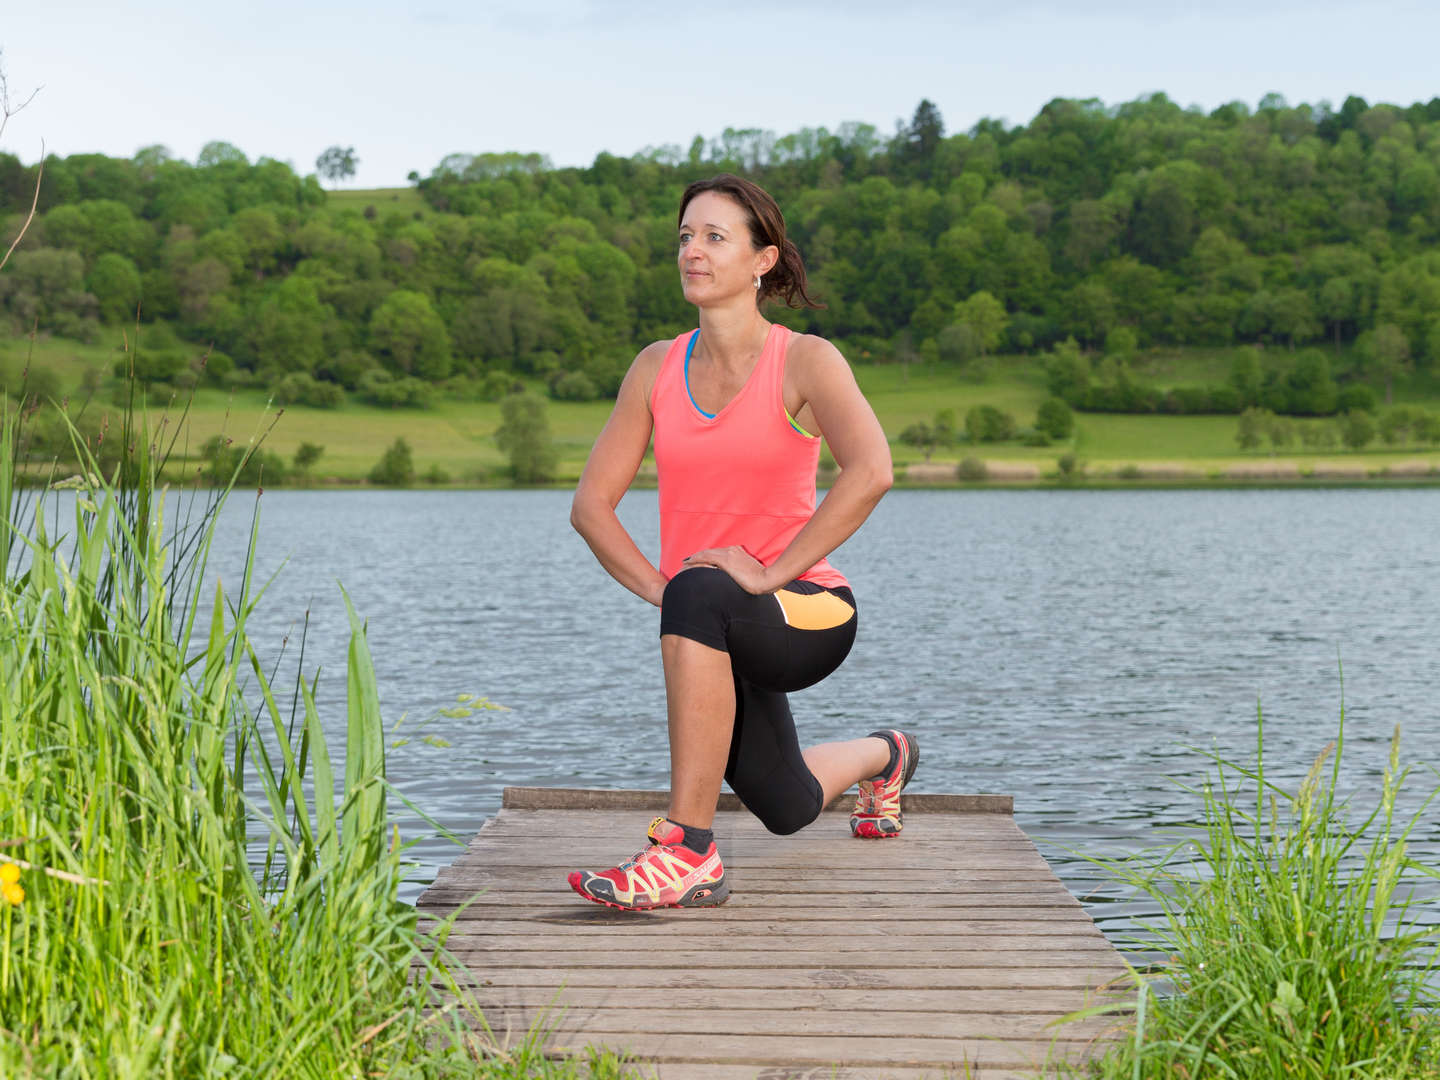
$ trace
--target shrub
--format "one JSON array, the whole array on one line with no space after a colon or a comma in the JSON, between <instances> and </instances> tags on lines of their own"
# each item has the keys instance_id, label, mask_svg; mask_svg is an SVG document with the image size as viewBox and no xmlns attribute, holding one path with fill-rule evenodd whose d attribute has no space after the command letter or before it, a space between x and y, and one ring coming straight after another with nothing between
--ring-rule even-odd
<instances>
[{"instance_id":1,"label":"shrub","mask_svg":"<svg viewBox=\"0 0 1440 1080\"><path fill-rule=\"evenodd\" d=\"M421 408L431 408L434 402L434 388L429 384L408 376L396 377L385 371L377 369L366 372L360 379L358 393L365 400L382 407L398 408L402 407Z\"/></svg>"},{"instance_id":2,"label":"shrub","mask_svg":"<svg viewBox=\"0 0 1440 1080\"><path fill-rule=\"evenodd\" d=\"M366 373L379 369L380 363L372 354L359 350L344 350L318 365L316 372L330 376L332 380L348 390L360 390L361 381Z\"/></svg>"},{"instance_id":3,"label":"shrub","mask_svg":"<svg viewBox=\"0 0 1440 1080\"><path fill-rule=\"evenodd\" d=\"M583 402L595 400L601 395L594 382L583 371L559 372L549 380L550 395L557 400Z\"/></svg>"},{"instance_id":4,"label":"shrub","mask_svg":"<svg viewBox=\"0 0 1440 1080\"><path fill-rule=\"evenodd\" d=\"M149 382L170 381L188 366L185 354L180 348L138 348L116 359L112 369L114 376L121 379L128 378L132 370L137 380L143 383Z\"/></svg>"},{"instance_id":5,"label":"shrub","mask_svg":"<svg viewBox=\"0 0 1440 1080\"><path fill-rule=\"evenodd\" d=\"M967 481L981 481L986 479L989 474L985 464L982 460L972 457L965 457L959 464L958 472L960 479Z\"/></svg>"},{"instance_id":6,"label":"shrub","mask_svg":"<svg viewBox=\"0 0 1440 1080\"><path fill-rule=\"evenodd\" d=\"M1376 394L1372 388L1367 385L1355 383L1347 386L1339 392L1337 399L1337 410L1343 413L1348 412L1361 411L1374 414L1378 405Z\"/></svg>"},{"instance_id":7,"label":"shrub","mask_svg":"<svg viewBox=\"0 0 1440 1080\"><path fill-rule=\"evenodd\" d=\"M1209 387L1209 412L1216 414L1239 414L1243 407L1243 400L1240 391L1229 385Z\"/></svg>"},{"instance_id":8,"label":"shrub","mask_svg":"<svg viewBox=\"0 0 1440 1080\"><path fill-rule=\"evenodd\" d=\"M1037 412L1035 427L1051 439L1058 440L1068 439L1072 434L1074 426L1073 410L1059 397L1051 397L1042 402Z\"/></svg>"},{"instance_id":9,"label":"shrub","mask_svg":"<svg viewBox=\"0 0 1440 1080\"><path fill-rule=\"evenodd\" d=\"M479 380L478 393L481 399L487 401L499 401L512 392L517 392L517 385L523 392L523 384L519 384L511 374L501 371L489 371Z\"/></svg>"},{"instance_id":10,"label":"shrub","mask_svg":"<svg viewBox=\"0 0 1440 1080\"><path fill-rule=\"evenodd\" d=\"M584 365L584 373L596 387L599 397L615 398L629 369L630 359L628 355L597 356Z\"/></svg>"},{"instance_id":11,"label":"shrub","mask_svg":"<svg viewBox=\"0 0 1440 1080\"><path fill-rule=\"evenodd\" d=\"M1412 430L1414 439L1418 442L1427 445L1433 445L1440 444L1440 414L1422 412L1417 415L1414 421Z\"/></svg>"},{"instance_id":12,"label":"shrub","mask_svg":"<svg viewBox=\"0 0 1440 1080\"><path fill-rule=\"evenodd\" d=\"M0 365L0 387L13 403L23 403L30 406L62 400L63 395L62 385L59 375L51 369L32 364L22 368L12 364Z\"/></svg>"},{"instance_id":13,"label":"shrub","mask_svg":"<svg viewBox=\"0 0 1440 1080\"><path fill-rule=\"evenodd\" d=\"M370 483L378 486L399 487L408 487L414 483L415 475L412 451L407 441L402 437L398 437L385 451L379 461L369 472L367 478Z\"/></svg>"},{"instance_id":14,"label":"shrub","mask_svg":"<svg viewBox=\"0 0 1440 1080\"><path fill-rule=\"evenodd\" d=\"M1075 479L1084 474L1084 465L1075 453L1067 453L1057 458L1057 468L1061 478L1067 481Z\"/></svg>"},{"instance_id":15,"label":"shrub","mask_svg":"<svg viewBox=\"0 0 1440 1080\"><path fill-rule=\"evenodd\" d=\"M1126 326L1113 328L1107 333L1105 341L1105 355L1127 360L1134 355L1138 347L1138 335L1133 328Z\"/></svg>"},{"instance_id":16,"label":"shrub","mask_svg":"<svg viewBox=\"0 0 1440 1080\"><path fill-rule=\"evenodd\" d=\"M1375 424L1367 413L1357 411L1346 414L1341 422L1341 438L1347 448L1358 451L1370 444L1376 436Z\"/></svg>"},{"instance_id":17,"label":"shrub","mask_svg":"<svg viewBox=\"0 0 1440 1080\"><path fill-rule=\"evenodd\" d=\"M1277 450L1287 448L1295 442L1296 432L1296 421L1286 417L1272 416L1269 419L1266 433L1270 441L1272 448Z\"/></svg>"},{"instance_id":18,"label":"shrub","mask_svg":"<svg viewBox=\"0 0 1440 1080\"><path fill-rule=\"evenodd\" d=\"M1259 447L1273 417L1273 413L1266 409L1249 407L1240 415L1236 435L1236 441L1241 450L1251 450Z\"/></svg>"},{"instance_id":19,"label":"shrub","mask_svg":"<svg viewBox=\"0 0 1440 1080\"><path fill-rule=\"evenodd\" d=\"M956 439L954 410L942 409L936 413L932 423L917 422L907 426L900 434L899 439L901 443L921 450L927 463L936 449L952 446Z\"/></svg>"},{"instance_id":20,"label":"shrub","mask_svg":"<svg viewBox=\"0 0 1440 1080\"><path fill-rule=\"evenodd\" d=\"M318 380L303 372L294 372L284 376L272 391L273 400L282 405L292 405L299 404L322 409L336 408L343 404L344 392L339 386L331 382Z\"/></svg>"},{"instance_id":21,"label":"shrub","mask_svg":"<svg viewBox=\"0 0 1440 1080\"><path fill-rule=\"evenodd\" d=\"M425 483L433 485L444 485L449 483L451 479L451 475L438 464L432 464L421 477Z\"/></svg>"},{"instance_id":22,"label":"shrub","mask_svg":"<svg viewBox=\"0 0 1440 1080\"><path fill-rule=\"evenodd\" d=\"M1177 387L1172 389L1165 395L1164 404L1165 411L1180 415L1198 415L1212 412L1212 393L1208 387Z\"/></svg>"},{"instance_id":23,"label":"shrub","mask_svg":"<svg viewBox=\"0 0 1440 1080\"><path fill-rule=\"evenodd\" d=\"M1013 416L991 405L979 405L971 408L966 414L965 425L966 435L972 443L1003 441L1014 437L1017 429Z\"/></svg>"},{"instance_id":24,"label":"shrub","mask_svg":"<svg viewBox=\"0 0 1440 1080\"><path fill-rule=\"evenodd\" d=\"M1406 441L1414 427L1420 411L1403 406L1398 406L1388 410L1380 416L1377 426L1380 437L1387 446L1392 446Z\"/></svg>"},{"instance_id":25,"label":"shrub","mask_svg":"<svg viewBox=\"0 0 1440 1080\"><path fill-rule=\"evenodd\" d=\"M202 474L211 487L224 488L232 482L239 487L282 486L287 478L287 467L279 455L252 445L240 446L224 436L216 435L207 440L201 447Z\"/></svg>"},{"instance_id":26,"label":"shrub","mask_svg":"<svg viewBox=\"0 0 1440 1080\"><path fill-rule=\"evenodd\" d=\"M943 362L959 365L967 362L979 355L981 351L979 334L967 323L956 323L947 326L939 332L935 340L939 358Z\"/></svg>"},{"instance_id":27,"label":"shrub","mask_svg":"<svg viewBox=\"0 0 1440 1080\"><path fill-rule=\"evenodd\" d=\"M318 462L323 454L326 447L306 441L302 441L292 457L293 465L297 472L308 474L309 470Z\"/></svg>"},{"instance_id":28,"label":"shrub","mask_svg":"<svg viewBox=\"0 0 1440 1080\"><path fill-rule=\"evenodd\" d=\"M552 442L543 399L529 391L507 396L501 404L502 422L495 432L496 442L509 459L513 478L520 483L543 483L553 478L558 454Z\"/></svg>"},{"instance_id":29,"label":"shrub","mask_svg":"<svg viewBox=\"0 0 1440 1080\"><path fill-rule=\"evenodd\" d=\"M1056 345L1046 362L1047 386L1051 395L1060 398L1072 406L1079 407L1084 406L1089 393L1091 378L1090 364L1081 352L1073 336Z\"/></svg>"},{"instance_id":30,"label":"shrub","mask_svg":"<svg viewBox=\"0 0 1440 1080\"><path fill-rule=\"evenodd\" d=\"M223 385L225 381L235 370L235 361L227 354L217 349L211 349L201 357L200 364L204 377L213 385Z\"/></svg>"}]
</instances>

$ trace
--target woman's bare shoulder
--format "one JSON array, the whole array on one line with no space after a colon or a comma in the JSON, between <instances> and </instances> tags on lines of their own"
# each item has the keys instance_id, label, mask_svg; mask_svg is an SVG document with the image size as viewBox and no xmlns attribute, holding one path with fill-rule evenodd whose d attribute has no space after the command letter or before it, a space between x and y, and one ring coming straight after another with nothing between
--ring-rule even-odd
<instances>
[{"instance_id":1,"label":"woman's bare shoulder","mask_svg":"<svg viewBox=\"0 0 1440 1080\"><path fill-rule=\"evenodd\" d=\"M664 339L655 341L641 349L633 362L633 366L642 369L658 370L673 343L674 339Z\"/></svg>"},{"instance_id":2,"label":"woman's bare shoulder","mask_svg":"<svg viewBox=\"0 0 1440 1080\"><path fill-rule=\"evenodd\" d=\"M849 376L849 365L837 348L828 340L818 335L794 333L788 346L787 364L795 365L797 373L807 377L825 377L843 373Z\"/></svg>"},{"instance_id":3,"label":"woman's bare shoulder","mask_svg":"<svg viewBox=\"0 0 1440 1080\"><path fill-rule=\"evenodd\" d=\"M656 341L642 348L633 361L627 374L625 381L635 386L647 401L666 357L673 342L672 339Z\"/></svg>"}]
</instances>

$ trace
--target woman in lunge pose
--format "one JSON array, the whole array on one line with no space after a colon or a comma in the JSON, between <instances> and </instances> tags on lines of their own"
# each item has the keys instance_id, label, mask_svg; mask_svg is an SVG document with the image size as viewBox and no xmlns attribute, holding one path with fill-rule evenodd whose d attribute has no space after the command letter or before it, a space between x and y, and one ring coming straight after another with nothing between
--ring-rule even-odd
<instances>
[{"instance_id":1,"label":"woman in lunge pose","mask_svg":"<svg viewBox=\"0 0 1440 1080\"><path fill-rule=\"evenodd\" d=\"M699 329L641 350L622 384L611 416L592 449L573 501L572 521L605 569L622 585L661 609L660 640L666 688L671 766L669 813L651 823L647 847L611 870L571 872L569 884L584 898L623 909L720 905L730 894L711 830L722 778L772 833L790 834L811 823L829 801L859 781L859 795L850 825L857 838L888 838L901 832L900 795L919 759L914 737L896 729L801 750L785 694L822 680L844 660L855 638L856 620L853 592L826 557L858 528L893 482L887 440L844 359L829 342L768 322L759 305L771 297L810 307L804 267L773 198L748 180L725 174L687 187L679 211L678 262L684 295L699 310ZM661 557L658 569L642 554L614 511L636 474L653 434L659 489ZM841 472L817 510L815 480L822 435Z\"/></svg>"}]
</instances>

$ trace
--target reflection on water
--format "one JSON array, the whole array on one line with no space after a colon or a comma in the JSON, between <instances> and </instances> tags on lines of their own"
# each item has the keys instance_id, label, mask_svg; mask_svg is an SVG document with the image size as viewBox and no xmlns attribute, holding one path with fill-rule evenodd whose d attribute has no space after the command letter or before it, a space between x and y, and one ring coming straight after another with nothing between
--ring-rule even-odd
<instances>
[{"instance_id":1,"label":"reflection on water","mask_svg":"<svg viewBox=\"0 0 1440 1080\"><path fill-rule=\"evenodd\" d=\"M853 580L860 606L860 636L848 662L826 682L793 698L806 741L850 737L883 725L915 726L925 746L917 790L1013 792L1017 819L1109 932L1153 909L1120 895L1076 855L1133 851L1165 840L1164 828L1195 820L1199 798L1183 788L1206 771L1196 747L1253 759L1258 705L1264 709L1269 770L1292 787L1338 729L1343 689L1347 740L1343 783L1364 804L1376 798L1393 727L1400 723L1407 760L1440 758L1433 647L1440 620L1440 492L1346 490L1223 492L893 492L833 561ZM280 571L250 631L273 655L288 637L291 657L308 610L307 669L320 665L319 705L338 743L343 737L345 614L336 583L342 582L367 620L387 720L412 739L390 755L390 777L416 807L465 839L497 810L503 785L665 787L668 773L656 612L609 580L568 525L568 492L352 493L270 492L261 496L262 577ZM236 495L214 561L228 588L237 588L252 498ZM627 495L621 514L652 558L657 548L654 492ZM433 837L419 842L412 897L459 849ZM596 838L597 859L628 855L645 823L621 822L614 838ZM1413 854L1440 865L1440 814L1431 814L1414 835ZM460 719L438 715L467 691L509 707ZM411 837L432 831L410 813L401 822Z\"/></svg>"}]
</instances>

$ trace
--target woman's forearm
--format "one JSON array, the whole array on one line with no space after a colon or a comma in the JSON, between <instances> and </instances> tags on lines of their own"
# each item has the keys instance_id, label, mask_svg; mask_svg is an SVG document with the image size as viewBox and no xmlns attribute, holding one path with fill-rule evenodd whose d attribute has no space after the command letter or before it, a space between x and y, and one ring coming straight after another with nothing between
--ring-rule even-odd
<instances>
[{"instance_id":1,"label":"woman's forearm","mask_svg":"<svg viewBox=\"0 0 1440 1080\"><path fill-rule=\"evenodd\" d=\"M624 587L654 605L659 607L667 580L643 554L620 522L613 508L604 503L578 499L572 504L571 523L584 539L597 559L608 573Z\"/></svg>"},{"instance_id":2,"label":"woman's forearm","mask_svg":"<svg viewBox=\"0 0 1440 1080\"><path fill-rule=\"evenodd\" d=\"M843 469L812 517L775 561L766 570L766 582L772 591L797 578L836 549L861 526L893 482L893 474L888 458L884 463Z\"/></svg>"}]
</instances>

